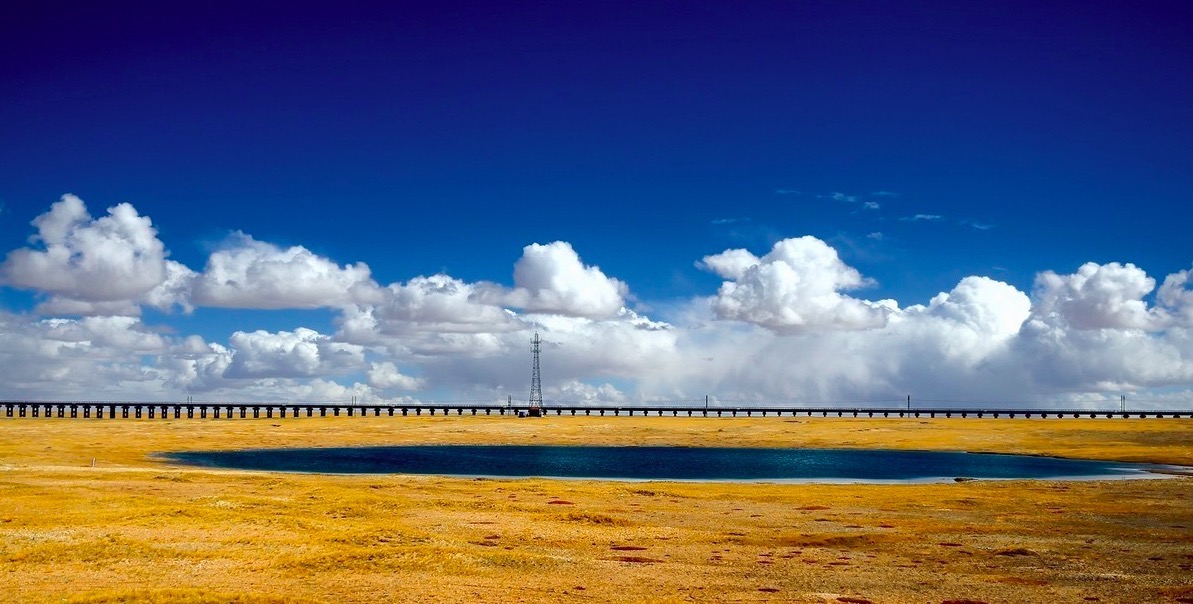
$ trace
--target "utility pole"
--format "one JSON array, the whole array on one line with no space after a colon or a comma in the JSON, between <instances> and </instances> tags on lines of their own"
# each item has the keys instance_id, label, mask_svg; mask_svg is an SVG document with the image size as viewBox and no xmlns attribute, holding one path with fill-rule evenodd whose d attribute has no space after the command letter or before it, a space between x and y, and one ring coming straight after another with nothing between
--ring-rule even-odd
<instances>
[{"instance_id":1,"label":"utility pole","mask_svg":"<svg viewBox=\"0 0 1193 604\"><path fill-rule=\"evenodd\" d=\"M541 339L536 330L532 341L533 363L532 382L529 402L528 415L537 416L541 414L543 404L541 386L540 359Z\"/></svg>"}]
</instances>

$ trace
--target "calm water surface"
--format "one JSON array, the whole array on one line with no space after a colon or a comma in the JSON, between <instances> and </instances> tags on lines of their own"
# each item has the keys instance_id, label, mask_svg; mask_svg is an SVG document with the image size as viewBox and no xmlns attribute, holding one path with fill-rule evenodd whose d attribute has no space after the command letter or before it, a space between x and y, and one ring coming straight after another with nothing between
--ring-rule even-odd
<instances>
[{"instance_id":1,"label":"calm water surface","mask_svg":"<svg viewBox=\"0 0 1193 604\"><path fill-rule=\"evenodd\" d=\"M797 481L926 481L962 477L992 479L1120 478L1145 477L1156 465L1026 456L924 451L813 449L638 447L560 446L505 446L436 445L338 448L271 449L207 452L174 452L161 455L167 460L195 466L290 472L365 474L383 473L464 476L590 478L637 480L688 480L711 481L742 480Z\"/></svg>"}]
</instances>

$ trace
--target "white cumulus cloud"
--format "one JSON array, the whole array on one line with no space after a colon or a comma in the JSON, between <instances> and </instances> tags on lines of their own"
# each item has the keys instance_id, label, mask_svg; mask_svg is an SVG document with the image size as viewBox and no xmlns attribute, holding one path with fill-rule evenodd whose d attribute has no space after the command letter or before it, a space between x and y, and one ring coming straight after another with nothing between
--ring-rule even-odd
<instances>
[{"instance_id":1,"label":"white cumulus cloud","mask_svg":"<svg viewBox=\"0 0 1193 604\"><path fill-rule=\"evenodd\" d=\"M282 247L256 240L244 233L238 232L232 235L226 247L211 254L203 271L193 282L193 302L197 305L232 308L278 309L290 308L305 309L342 306L379 299L378 287L370 276L370 270L364 263L342 266L301 246Z\"/></svg>"},{"instance_id":2,"label":"white cumulus cloud","mask_svg":"<svg viewBox=\"0 0 1193 604\"><path fill-rule=\"evenodd\" d=\"M312 377L326 375L345 369L356 369L364 366L364 350L360 346L332 341L330 337L306 328L299 328L292 332L284 331L273 333L259 330L252 332L235 332L229 340L233 353L231 362L224 374L224 378L241 379Z\"/></svg>"},{"instance_id":3,"label":"white cumulus cloud","mask_svg":"<svg viewBox=\"0 0 1193 604\"><path fill-rule=\"evenodd\" d=\"M871 302L850 297L839 292L866 286L870 284L858 271L842 262L834 248L813 236L780 240L762 259L740 248L703 258L702 266L729 280L724 282L710 304L718 318L744 321L757 324L779 332L791 333L811 329L863 329L881 327L892 310L893 301Z\"/></svg>"},{"instance_id":4,"label":"white cumulus cloud","mask_svg":"<svg viewBox=\"0 0 1193 604\"><path fill-rule=\"evenodd\" d=\"M378 363L372 363L367 373L369 385L377 389L386 390L392 389L404 391L415 391L420 389L424 381L418 378L402 374L394 363L387 361Z\"/></svg>"},{"instance_id":5,"label":"white cumulus cloud","mask_svg":"<svg viewBox=\"0 0 1193 604\"><path fill-rule=\"evenodd\" d=\"M514 290L506 295L506 304L517 307L529 312L557 314L598 319L612 317L623 307L627 288L623 282L605 275L598 267L585 265L569 243L557 241L544 245L532 244L525 247L521 258L516 262L514 272Z\"/></svg>"},{"instance_id":6,"label":"white cumulus cloud","mask_svg":"<svg viewBox=\"0 0 1193 604\"><path fill-rule=\"evenodd\" d=\"M1050 323L1059 323L1076 330L1115 328L1122 329L1146 329L1155 326L1155 317L1143 298L1155 288L1155 281L1141 269L1131 264L1112 263L1101 265L1091 262L1081 266L1076 273L1064 276L1048 270L1037 276L1035 287L1036 307L1034 314L1037 319Z\"/></svg>"},{"instance_id":7,"label":"white cumulus cloud","mask_svg":"<svg viewBox=\"0 0 1193 604\"><path fill-rule=\"evenodd\" d=\"M38 233L30 238L33 246L11 251L0 266L0 281L9 286L33 290L50 297L41 310L47 314L139 314L139 304L148 303L165 309L183 301L158 289L172 279L181 280L189 271L182 265L166 259L168 254L149 218L140 215L131 204L124 203L108 208L107 216L92 218L81 198L68 194L32 222Z\"/></svg>"}]
</instances>

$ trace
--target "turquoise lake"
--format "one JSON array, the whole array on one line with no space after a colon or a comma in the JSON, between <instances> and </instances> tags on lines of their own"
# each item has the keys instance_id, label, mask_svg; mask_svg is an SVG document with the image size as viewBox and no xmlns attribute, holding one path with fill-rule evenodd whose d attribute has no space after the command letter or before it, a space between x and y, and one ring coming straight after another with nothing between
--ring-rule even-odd
<instances>
[{"instance_id":1,"label":"turquoise lake","mask_svg":"<svg viewBox=\"0 0 1193 604\"><path fill-rule=\"evenodd\" d=\"M343 474L415 474L474 477L523 477L582 478L634 480L871 482L951 480L957 478L992 479L1069 479L1146 477L1161 466L1154 465L1030 456L952 452L891 450L652 447L426 445L336 448L269 449L164 453L160 457L171 462L197 466L265 471Z\"/></svg>"}]
</instances>

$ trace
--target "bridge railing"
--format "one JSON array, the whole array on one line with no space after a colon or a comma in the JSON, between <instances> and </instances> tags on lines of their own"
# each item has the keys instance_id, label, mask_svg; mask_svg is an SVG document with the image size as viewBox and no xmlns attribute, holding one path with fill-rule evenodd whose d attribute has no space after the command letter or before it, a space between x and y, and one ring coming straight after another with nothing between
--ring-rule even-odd
<instances>
[{"instance_id":1,"label":"bridge railing","mask_svg":"<svg viewBox=\"0 0 1193 604\"><path fill-rule=\"evenodd\" d=\"M478 416L519 416L529 410L527 405L461 402L404 404L362 404L281 402L68 401L14 401L0 401L0 418L147 419L272 419L308 417L341 417ZM740 405L694 405L688 404L638 405L548 404L542 410L545 416L658 417L780 417L785 416L871 418L940 418L1193 418L1193 409L1146 409L1118 410L1073 408L979 407L842 406Z\"/></svg>"}]
</instances>

